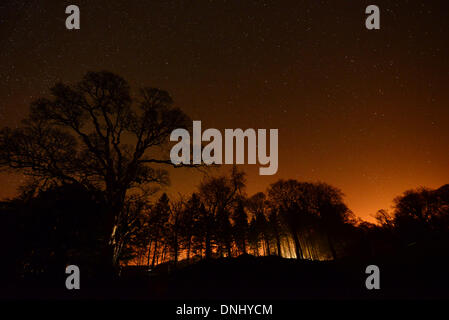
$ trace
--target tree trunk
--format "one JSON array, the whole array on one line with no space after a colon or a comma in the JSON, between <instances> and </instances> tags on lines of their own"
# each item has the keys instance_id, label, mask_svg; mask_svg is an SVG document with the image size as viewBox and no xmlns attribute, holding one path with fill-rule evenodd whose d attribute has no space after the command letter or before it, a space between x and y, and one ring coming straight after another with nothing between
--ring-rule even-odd
<instances>
[{"instance_id":1,"label":"tree trunk","mask_svg":"<svg viewBox=\"0 0 449 320\"><path fill-rule=\"evenodd\" d=\"M276 233L276 237L277 251L279 257L281 257L282 256L281 251L281 244L279 234Z\"/></svg>"},{"instance_id":2,"label":"tree trunk","mask_svg":"<svg viewBox=\"0 0 449 320\"><path fill-rule=\"evenodd\" d=\"M191 238L189 238L187 250L187 261L190 262L190 258L191 242Z\"/></svg>"},{"instance_id":3,"label":"tree trunk","mask_svg":"<svg viewBox=\"0 0 449 320\"><path fill-rule=\"evenodd\" d=\"M298 236L296 232L292 232L292 236L294 241L295 246L295 250L296 258L299 259L303 259L303 255L301 245L299 241L299 240Z\"/></svg>"},{"instance_id":4,"label":"tree trunk","mask_svg":"<svg viewBox=\"0 0 449 320\"><path fill-rule=\"evenodd\" d=\"M176 270L176 266L178 261L178 238L176 233L174 241L174 267Z\"/></svg>"},{"instance_id":5,"label":"tree trunk","mask_svg":"<svg viewBox=\"0 0 449 320\"><path fill-rule=\"evenodd\" d=\"M125 200L126 194L126 189L121 188L110 184L108 185L106 190L107 198L106 203L110 209L110 211L106 221L107 230L111 232L107 246L105 255L106 255L105 259L109 259L104 264L109 263L111 267L109 268L113 274L117 274L119 263L120 249L118 246L118 226L120 215L122 211Z\"/></svg>"},{"instance_id":6,"label":"tree trunk","mask_svg":"<svg viewBox=\"0 0 449 320\"><path fill-rule=\"evenodd\" d=\"M331 253L333 260L336 260L337 258L337 254L331 239L330 234L331 233L327 232L327 239L328 243Z\"/></svg>"},{"instance_id":7,"label":"tree trunk","mask_svg":"<svg viewBox=\"0 0 449 320\"><path fill-rule=\"evenodd\" d=\"M161 263L164 263L166 260L166 253L167 249L167 245L165 242L161 255Z\"/></svg>"},{"instance_id":8,"label":"tree trunk","mask_svg":"<svg viewBox=\"0 0 449 320\"><path fill-rule=\"evenodd\" d=\"M227 251L228 257L229 258L231 258L232 254L231 249L231 245L228 241L226 244Z\"/></svg>"},{"instance_id":9,"label":"tree trunk","mask_svg":"<svg viewBox=\"0 0 449 320\"><path fill-rule=\"evenodd\" d=\"M153 255L151 267L152 269L154 268L156 259L156 255L158 247L158 242L156 239L155 243Z\"/></svg>"},{"instance_id":10,"label":"tree trunk","mask_svg":"<svg viewBox=\"0 0 449 320\"><path fill-rule=\"evenodd\" d=\"M271 253L269 241L265 235L265 242L267 250L267 254L265 255L269 256Z\"/></svg>"},{"instance_id":11,"label":"tree trunk","mask_svg":"<svg viewBox=\"0 0 449 320\"><path fill-rule=\"evenodd\" d=\"M292 247L292 243L289 239L288 245L289 243L289 249L290 257L293 257L294 249L294 247L293 249L294 243Z\"/></svg>"},{"instance_id":12,"label":"tree trunk","mask_svg":"<svg viewBox=\"0 0 449 320\"><path fill-rule=\"evenodd\" d=\"M150 260L151 252L152 240L150 240L149 243L148 249L147 264L148 268L150 265Z\"/></svg>"},{"instance_id":13,"label":"tree trunk","mask_svg":"<svg viewBox=\"0 0 449 320\"><path fill-rule=\"evenodd\" d=\"M211 243L209 234L207 231L205 239L205 257L206 259L210 259L211 257Z\"/></svg>"}]
</instances>

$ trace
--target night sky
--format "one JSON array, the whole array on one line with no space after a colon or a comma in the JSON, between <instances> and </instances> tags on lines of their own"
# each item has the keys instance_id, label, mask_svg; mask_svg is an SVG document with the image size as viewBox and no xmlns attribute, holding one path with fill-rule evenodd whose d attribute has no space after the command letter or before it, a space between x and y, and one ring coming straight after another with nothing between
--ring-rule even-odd
<instances>
[{"instance_id":1,"label":"night sky","mask_svg":"<svg viewBox=\"0 0 449 320\"><path fill-rule=\"evenodd\" d=\"M248 174L248 194L264 191L269 184L281 178L293 178L303 181L323 181L343 189L348 205L356 215L369 220L378 209L391 207L392 199L407 189L422 186L435 188L449 182L449 1L317 1L157 1L3 1L0 5L0 127L18 125L27 114L30 102L46 94L55 81L76 82L88 71L108 70L117 73L129 81L132 87L153 86L169 91L178 105L194 120L201 120L204 128L279 128L279 170L275 176L258 176L258 165L244 166ZM177 169L171 174L172 185L167 191L172 194L191 192L202 177L198 170ZM0 198L14 196L23 179L22 175L2 173ZM379 5L381 12L381 30L370 31L365 28L365 7L370 4ZM65 29L65 6L77 4L81 12L81 30Z\"/></svg>"}]
</instances>

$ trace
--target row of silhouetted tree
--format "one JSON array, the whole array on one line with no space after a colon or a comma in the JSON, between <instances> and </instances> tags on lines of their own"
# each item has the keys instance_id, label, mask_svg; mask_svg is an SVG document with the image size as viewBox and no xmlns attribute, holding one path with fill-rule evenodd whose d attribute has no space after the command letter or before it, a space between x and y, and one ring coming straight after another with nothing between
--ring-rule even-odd
<instances>
[{"instance_id":1,"label":"row of silhouetted tree","mask_svg":"<svg viewBox=\"0 0 449 320\"><path fill-rule=\"evenodd\" d=\"M375 217L378 223L374 224L356 219L344 203L341 191L325 183L299 182L295 180L280 180L270 185L266 193L259 192L248 198L244 193L244 175L234 169L229 176L212 177L203 181L196 192L186 198L170 200L165 193L141 215L143 227L125 250L129 255L125 258L141 265L146 264L151 266L168 261L176 264L180 259L188 262L215 257L235 257L242 254L251 254L257 256L277 255L282 257L317 260L336 259L350 255L367 256L374 254L390 254L417 244L432 245L434 249L443 247L449 238L449 185L444 186L436 190L422 188L408 191L395 199L393 211L379 210Z\"/></svg>"},{"instance_id":2,"label":"row of silhouetted tree","mask_svg":"<svg viewBox=\"0 0 449 320\"><path fill-rule=\"evenodd\" d=\"M423 188L407 191L395 199L393 211L380 210L376 215L378 225L355 219L343 201L341 191L325 183L300 182L295 180L280 180L270 185L265 194L260 192L248 197L244 191L245 183L244 174L234 167L230 174L206 178L192 195L171 199L164 193L152 202L153 197L128 197L117 230L117 239L121 254L120 263L154 266L166 262L173 266L220 257L236 257L243 254L258 256L274 255L289 258L317 260L327 260L354 257L394 255L413 248L422 254L445 255L449 241L449 185L433 190ZM78 184L69 184L36 191L24 189L20 197L3 203L1 207L2 245L14 267L9 274L32 275L58 274L57 270L68 264L77 264L92 275L101 273L108 264L102 253L107 244L109 231L103 223L107 208L103 192L86 189Z\"/></svg>"},{"instance_id":3,"label":"row of silhouetted tree","mask_svg":"<svg viewBox=\"0 0 449 320\"><path fill-rule=\"evenodd\" d=\"M234 168L230 174L205 179L190 197L170 200L165 193L152 205L147 206L139 215L141 228L128 244L122 258L138 264L146 264L152 266L169 261L176 264L180 259L188 262L215 257L235 257L242 254L263 255L274 255L291 258L319 260L334 259L349 255L357 244L357 227L359 223L344 203L341 191L325 183L300 182L295 180L280 180L270 186L266 193L260 192L248 197L244 194L245 184L244 174Z\"/></svg>"}]
</instances>

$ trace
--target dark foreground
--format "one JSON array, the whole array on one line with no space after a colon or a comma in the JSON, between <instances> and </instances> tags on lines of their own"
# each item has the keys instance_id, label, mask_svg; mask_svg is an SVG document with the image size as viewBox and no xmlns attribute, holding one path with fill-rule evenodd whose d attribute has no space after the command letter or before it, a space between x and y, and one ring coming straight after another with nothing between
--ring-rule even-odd
<instances>
[{"instance_id":1,"label":"dark foreground","mask_svg":"<svg viewBox=\"0 0 449 320\"><path fill-rule=\"evenodd\" d=\"M419 258L403 257L388 260L366 261L359 260L321 261L300 261L275 257L239 256L241 257L229 259L224 258L208 261L201 261L194 264L169 270L167 265L161 265L150 273L146 267L124 267L120 278L113 282L106 283L84 278L81 271L81 290L67 290L63 280L58 283L39 281L14 283L1 288L1 299L29 299L34 300L65 299L164 300L187 300L260 299L280 300L315 299L449 299L449 259L434 259L430 262ZM365 286L366 275L365 270L370 263L380 267L380 290L367 290Z\"/></svg>"}]
</instances>

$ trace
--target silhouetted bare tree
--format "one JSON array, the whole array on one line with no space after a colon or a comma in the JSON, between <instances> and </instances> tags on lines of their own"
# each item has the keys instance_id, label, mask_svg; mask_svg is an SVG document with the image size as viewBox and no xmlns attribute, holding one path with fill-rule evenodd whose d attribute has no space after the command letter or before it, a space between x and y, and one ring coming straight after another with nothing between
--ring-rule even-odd
<instances>
[{"instance_id":1,"label":"silhouetted bare tree","mask_svg":"<svg viewBox=\"0 0 449 320\"><path fill-rule=\"evenodd\" d=\"M137 96L132 96L127 82L119 76L109 72L88 72L80 82L71 86L59 82L51 89L52 99L42 98L32 103L30 115L18 129L5 128L0 131L0 165L20 170L44 183L49 181L74 182L87 186L101 188L104 192L109 212L104 223L111 231L108 248L106 255L112 265L116 265L120 248L116 234L127 193L130 189L149 183L163 184L168 182L167 171L149 166L153 164L171 164L169 156L156 157L154 150L161 151L160 147L164 147L172 130L178 128L187 126L188 118L180 109L172 107L172 99L166 91L154 88L142 88Z\"/></svg>"},{"instance_id":2,"label":"silhouetted bare tree","mask_svg":"<svg viewBox=\"0 0 449 320\"><path fill-rule=\"evenodd\" d=\"M449 235L449 185L445 185L435 190L425 188L421 188L414 190L407 190L400 196L394 199L395 206L391 223L407 245L429 238L431 236L445 236Z\"/></svg>"},{"instance_id":3,"label":"silhouetted bare tree","mask_svg":"<svg viewBox=\"0 0 449 320\"><path fill-rule=\"evenodd\" d=\"M240 171L234 166L229 177L224 175L219 177L210 177L201 183L199 189L199 194L209 217L204 221L207 225L205 227L205 244L206 258L210 258L212 253L212 240L214 235L218 243L216 244L220 247L224 245L230 256L231 250L231 226L229 220L229 214L232 204L237 200L239 195L243 192L245 185L245 180L244 173Z\"/></svg>"},{"instance_id":4,"label":"silhouetted bare tree","mask_svg":"<svg viewBox=\"0 0 449 320\"><path fill-rule=\"evenodd\" d=\"M247 205L248 209L252 214L254 218L253 222L254 224L253 226L255 233L252 235L257 236L257 241L260 241L265 255L270 255L270 240L269 227L267 223L266 215L266 196L263 192L259 192L251 196L247 201Z\"/></svg>"},{"instance_id":5,"label":"silhouetted bare tree","mask_svg":"<svg viewBox=\"0 0 449 320\"><path fill-rule=\"evenodd\" d=\"M248 222L248 217L246 213L244 205L242 200L239 200L235 209L232 216L234 222L233 231L235 241L238 248L242 254L247 254L247 242L249 225Z\"/></svg>"}]
</instances>

